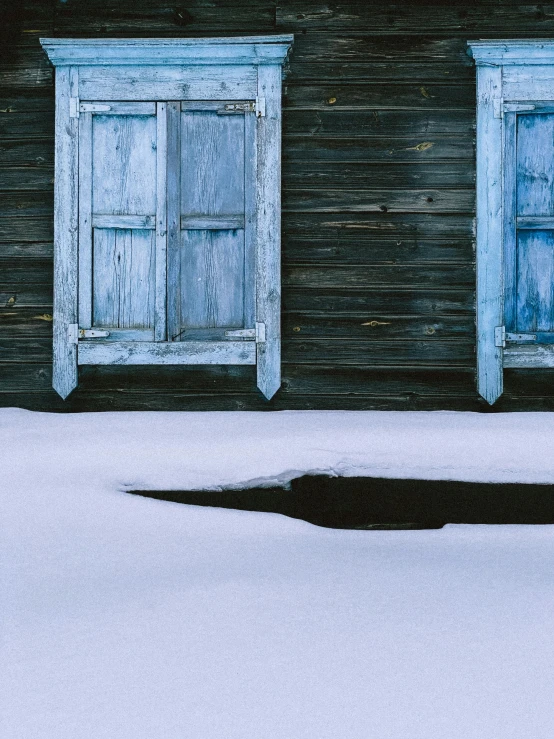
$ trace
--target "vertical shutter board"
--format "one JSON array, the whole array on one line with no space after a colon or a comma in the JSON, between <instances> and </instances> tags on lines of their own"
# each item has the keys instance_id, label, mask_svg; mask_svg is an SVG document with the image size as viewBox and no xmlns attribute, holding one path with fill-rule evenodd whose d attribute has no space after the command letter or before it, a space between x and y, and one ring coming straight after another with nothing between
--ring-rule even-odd
<instances>
[{"instance_id":1,"label":"vertical shutter board","mask_svg":"<svg viewBox=\"0 0 554 739\"><path fill-rule=\"evenodd\" d=\"M277 65L261 65L258 69L258 96L266 98L266 116L258 118L257 147L257 234L256 267L256 320L265 324L266 341L257 344L257 380L259 389L270 400L281 384L280 351L280 196L281 125L281 67Z\"/></svg>"},{"instance_id":2,"label":"vertical shutter board","mask_svg":"<svg viewBox=\"0 0 554 739\"><path fill-rule=\"evenodd\" d=\"M93 118L93 214L154 215L156 211L156 136L157 130L156 117L147 115L120 115L96 114Z\"/></svg>"},{"instance_id":3,"label":"vertical shutter board","mask_svg":"<svg viewBox=\"0 0 554 739\"><path fill-rule=\"evenodd\" d=\"M244 323L246 327L253 327L256 319L256 284L255 275L256 253L256 230L257 226L256 211L256 182L257 160L257 125L255 113L248 113L245 115L244 180L245 204L244 255Z\"/></svg>"},{"instance_id":4,"label":"vertical shutter board","mask_svg":"<svg viewBox=\"0 0 554 739\"><path fill-rule=\"evenodd\" d=\"M77 322L78 298L78 118L69 118L69 99L78 95L78 69L59 65L56 70L55 157L55 198L54 233L56 249L54 267L53 387L62 398L66 398L77 385L77 346L69 340L69 326Z\"/></svg>"},{"instance_id":5,"label":"vertical shutter board","mask_svg":"<svg viewBox=\"0 0 554 739\"><path fill-rule=\"evenodd\" d=\"M495 346L495 328L502 325L503 317L502 218L502 120L495 117L495 101L501 98L501 68L494 66L482 66L478 69L477 92L478 105L477 112L477 311L477 372L479 393L492 405L501 394L503 386L502 348Z\"/></svg>"},{"instance_id":6,"label":"vertical shutter board","mask_svg":"<svg viewBox=\"0 0 554 739\"><path fill-rule=\"evenodd\" d=\"M509 332L516 330L516 298L517 282L516 278L517 264L517 244L516 221L517 199L517 180L516 135L517 119L515 113L505 112L504 117L503 150L504 150L503 215L504 261L504 324Z\"/></svg>"},{"instance_id":7,"label":"vertical shutter board","mask_svg":"<svg viewBox=\"0 0 554 739\"><path fill-rule=\"evenodd\" d=\"M554 217L554 115L550 113L518 116L517 151L517 215L525 217ZM517 247L517 311L516 330L521 332L532 331L552 331L554 327L553 321L554 235L550 230L531 230L519 229Z\"/></svg>"},{"instance_id":8,"label":"vertical shutter board","mask_svg":"<svg viewBox=\"0 0 554 739\"><path fill-rule=\"evenodd\" d=\"M95 229L94 235L93 310L93 323L94 327L135 328L150 328L153 324L154 314L155 232L151 230L127 229Z\"/></svg>"},{"instance_id":9,"label":"vertical shutter board","mask_svg":"<svg viewBox=\"0 0 554 739\"><path fill-rule=\"evenodd\" d=\"M223 230L184 230L182 234L181 301L182 326L180 330L182 339L186 339L186 328L239 328L244 326L244 229Z\"/></svg>"},{"instance_id":10,"label":"vertical shutter board","mask_svg":"<svg viewBox=\"0 0 554 739\"><path fill-rule=\"evenodd\" d=\"M181 213L186 216L191 215L219 216L244 214L244 114L225 116L218 115L216 111L182 111L181 118L182 183L181 190Z\"/></svg>"},{"instance_id":11,"label":"vertical shutter board","mask_svg":"<svg viewBox=\"0 0 554 739\"><path fill-rule=\"evenodd\" d=\"M79 325L84 328L90 328L92 324L92 189L92 113L80 113L79 122L79 241Z\"/></svg>"},{"instance_id":12,"label":"vertical shutter board","mask_svg":"<svg viewBox=\"0 0 554 739\"><path fill-rule=\"evenodd\" d=\"M186 339L186 330L197 328L240 328L244 326L244 234L244 228L230 228L222 221L223 228L209 226L210 217L215 223L219 219L239 220L244 224L245 202L245 115L219 116L215 110L183 110L181 116L181 221L186 225L188 217L206 218L207 229L183 228L181 239L181 321L179 331L182 339Z\"/></svg>"},{"instance_id":13,"label":"vertical shutter board","mask_svg":"<svg viewBox=\"0 0 554 739\"><path fill-rule=\"evenodd\" d=\"M554 113L545 114L530 114L518 116L517 138L517 216L554 216Z\"/></svg>"},{"instance_id":14,"label":"vertical shutter board","mask_svg":"<svg viewBox=\"0 0 554 739\"><path fill-rule=\"evenodd\" d=\"M160 102L157 106L157 138L156 161L156 223L155 276L154 319L154 340L164 342L167 338L167 200L167 107L166 103Z\"/></svg>"},{"instance_id":15,"label":"vertical shutter board","mask_svg":"<svg viewBox=\"0 0 554 739\"><path fill-rule=\"evenodd\" d=\"M180 220L181 159L180 144L180 103L173 101L167 104L167 205L167 328L168 340L176 340L181 332L180 301L180 271L181 267Z\"/></svg>"},{"instance_id":16,"label":"vertical shutter board","mask_svg":"<svg viewBox=\"0 0 554 739\"><path fill-rule=\"evenodd\" d=\"M517 293L517 330L522 332L539 331L554 331L554 231L532 231L520 231L518 240Z\"/></svg>"},{"instance_id":17,"label":"vertical shutter board","mask_svg":"<svg viewBox=\"0 0 554 739\"><path fill-rule=\"evenodd\" d=\"M92 113L92 218L93 222L92 273L92 326L131 329L154 328L155 294L155 247L158 233L157 220L158 197L157 146L158 125L154 106L129 103L125 114L119 109L116 116L105 112ZM142 340L143 335L137 332L136 341Z\"/></svg>"}]
</instances>

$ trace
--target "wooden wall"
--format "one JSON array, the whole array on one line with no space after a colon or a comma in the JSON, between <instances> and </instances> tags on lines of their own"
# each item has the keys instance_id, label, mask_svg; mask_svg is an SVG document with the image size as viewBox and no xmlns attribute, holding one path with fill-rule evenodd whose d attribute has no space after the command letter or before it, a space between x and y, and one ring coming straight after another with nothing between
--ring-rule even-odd
<instances>
[{"instance_id":1,"label":"wooden wall","mask_svg":"<svg viewBox=\"0 0 554 739\"><path fill-rule=\"evenodd\" d=\"M204 409L435 409L488 410L475 391L474 261L475 69L465 50L468 38L554 37L554 5L496 0L401 3L324 3L305 0L174 0L3 0L0 58L0 404L41 410ZM135 367L80 367L80 386L65 403L51 390L53 146L53 73L39 45L38 36L182 36L268 34L293 31L295 38L285 90L283 166L283 389L267 404L255 387L254 367L159 368ZM554 410L554 375L553 371L506 371L506 391L494 410Z\"/></svg>"}]
</instances>

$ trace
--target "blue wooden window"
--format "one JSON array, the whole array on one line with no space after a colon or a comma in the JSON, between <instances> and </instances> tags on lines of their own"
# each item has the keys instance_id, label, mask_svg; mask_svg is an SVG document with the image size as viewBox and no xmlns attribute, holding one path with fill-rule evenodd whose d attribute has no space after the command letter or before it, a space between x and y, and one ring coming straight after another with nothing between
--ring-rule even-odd
<instances>
[{"instance_id":1,"label":"blue wooden window","mask_svg":"<svg viewBox=\"0 0 554 739\"><path fill-rule=\"evenodd\" d=\"M554 367L554 40L477 41L468 43L477 65L477 364L479 393L491 404L503 393L503 367Z\"/></svg>"},{"instance_id":2,"label":"blue wooden window","mask_svg":"<svg viewBox=\"0 0 554 739\"><path fill-rule=\"evenodd\" d=\"M54 388L65 398L78 384L78 364L256 364L259 390L269 399L280 386L280 155L282 66L292 41L291 35L224 39L42 39L42 43L56 69L55 277L54 294Z\"/></svg>"}]
</instances>

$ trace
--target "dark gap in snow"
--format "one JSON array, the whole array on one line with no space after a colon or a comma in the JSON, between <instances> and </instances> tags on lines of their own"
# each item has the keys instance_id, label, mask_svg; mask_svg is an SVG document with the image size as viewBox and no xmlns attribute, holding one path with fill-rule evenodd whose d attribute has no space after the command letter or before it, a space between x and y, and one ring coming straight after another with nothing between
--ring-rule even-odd
<instances>
[{"instance_id":1,"label":"dark gap in snow","mask_svg":"<svg viewBox=\"0 0 554 739\"><path fill-rule=\"evenodd\" d=\"M440 528L448 523L489 524L554 524L554 485L507 483L483 483L452 481L349 477L305 476L292 481L290 491L279 488L256 488L216 491L129 491L137 495L186 504L254 511L278 513L326 527L346 529L426 529Z\"/></svg>"}]
</instances>

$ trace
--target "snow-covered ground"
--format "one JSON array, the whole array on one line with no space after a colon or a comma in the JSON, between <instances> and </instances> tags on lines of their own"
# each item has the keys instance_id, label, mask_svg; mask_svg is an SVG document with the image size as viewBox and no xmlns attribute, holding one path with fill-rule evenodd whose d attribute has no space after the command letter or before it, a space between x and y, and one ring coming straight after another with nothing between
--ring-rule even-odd
<instances>
[{"instance_id":1,"label":"snow-covered ground","mask_svg":"<svg viewBox=\"0 0 554 739\"><path fill-rule=\"evenodd\" d=\"M131 488L206 488L283 483L304 471L438 479L554 482L553 417L549 414L377 413L132 413L56 415L0 410L0 612L0 737L10 739L552 739L554 717L554 528L525 526L450 526L438 531L359 532L322 529L276 515L191 507L124 494Z\"/></svg>"}]
</instances>

